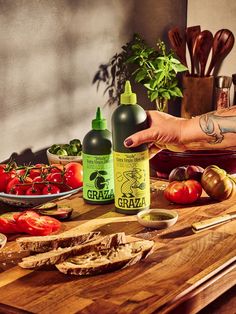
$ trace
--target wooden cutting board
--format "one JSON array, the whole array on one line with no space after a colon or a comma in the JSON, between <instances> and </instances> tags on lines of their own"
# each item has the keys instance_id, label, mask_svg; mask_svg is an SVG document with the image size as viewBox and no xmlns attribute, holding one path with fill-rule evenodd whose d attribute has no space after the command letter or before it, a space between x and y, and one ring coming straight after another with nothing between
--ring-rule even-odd
<instances>
[{"instance_id":1,"label":"wooden cutting board","mask_svg":"<svg viewBox=\"0 0 236 314\"><path fill-rule=\"evenodd\" d=\"M152 184L157 189L152 192L152 207L178 210L179 219L175 225L168 229L162 230L145 229L137 222L135 216L125 216L114 212L114 204L101 206L85 204L80 194L59 202L74 208L72 220L63 224L63 231L73 228L83 231L98 230L105 234L124 231L128 236L155 240L155 247L153 253L144 260L133 266L111 273L90 277L80 277L64 275L55 269L29 270L21 269L17 264L28 252L20 252L14 240L16 236L9 237L7 245L0 253L0 312L7 313L84 313L151 313L155 311L159 313L168 313L172 311L178 313L194 313L226 291L236 283L236 220L221 225L195 235L191 229L191 223L199 220L234 211L235 198L219 203L214 202L204 195L196 204L183 207L169 204L162 196L162 187L165 182L157 181Z\"/></svg>"}]
</instances>

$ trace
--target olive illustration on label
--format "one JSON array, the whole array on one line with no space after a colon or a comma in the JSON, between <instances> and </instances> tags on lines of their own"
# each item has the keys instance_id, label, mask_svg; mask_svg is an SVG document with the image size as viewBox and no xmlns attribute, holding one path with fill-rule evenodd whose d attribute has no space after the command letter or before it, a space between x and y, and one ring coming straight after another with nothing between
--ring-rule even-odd
<instances>
[{"instance_id":1,"label":"olive illustration on label","mask_svg":"<svg viewBox=\"0 0 236 314\"><path fill-rule=\"evenodd\" d=\"M104 176L107 175L107 172L103 170L99 170L101 171L96 171L91 173L90 177L90 181L93 181L94 179L94 184L96 188L96 189L101 190L105 188L106 186L108 189L109 179L105 179Z\"/></svg>"}]
</instances>

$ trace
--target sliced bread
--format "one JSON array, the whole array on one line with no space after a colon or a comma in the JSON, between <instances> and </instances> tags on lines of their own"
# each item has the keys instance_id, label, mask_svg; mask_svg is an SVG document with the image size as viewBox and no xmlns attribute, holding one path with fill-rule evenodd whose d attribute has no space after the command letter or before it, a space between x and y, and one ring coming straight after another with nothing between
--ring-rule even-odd
<instances>
[{"instance_id":1,"label":"sliced bread","mask_svg":"<svg viewBox=\"0 0 236 314\"><path fill-rule=\"evenodd\" d=\"M96 251L92 251L88 253L68 258L68 259L63 262L55 265L59 271L66 274L81 275L94 275L108 272L123 268L134 264L146 257L151 250L154 244L154 241L145 240L141 240L143 241L138 241L120 245L114 248Z\"/></svg>"},{"instance_id":2,"label":"sliced bread","mask_svg":"<svg viewBox=\"0 0 236 314\"><path fill-rule=\"evenodd\" d=\"M61 262L65 261L68 257L85 254L92 251L98 252L97 251L111 248L116 247L121 244L126 242L125 233L121 232L123 233L118 233L99 237L92 241L87 242L83 244L71 247L64 248L60 248L43 253L38 254L21 259L23 260L18 264L23 268L37 268L46 265L54 265Z\"/></svg>"},{"instance_id":3,"label":"sliced bread","mask_svg":"<svg viewBox=\"0 0 236 314\"><path fill-rule=\"evenodd\" d=\"M73 231L75 232L68 233L68 232L55 235L46 236L24 237L20 238L16 240L21 249L33 252L41 253L42 252L48 252L48 251L56 249L60 247L61 248L70 247L81 244L85 242L93 240L99 237L100 233L101 232L91 232L80 234L82 233L77 232Z\"/></svg>"}]
</instances>

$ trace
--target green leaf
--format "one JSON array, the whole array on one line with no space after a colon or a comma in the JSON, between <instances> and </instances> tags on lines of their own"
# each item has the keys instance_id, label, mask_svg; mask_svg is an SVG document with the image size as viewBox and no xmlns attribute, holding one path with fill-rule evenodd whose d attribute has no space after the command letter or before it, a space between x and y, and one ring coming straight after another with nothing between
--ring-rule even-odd
<instances>
[{"instance_id":1,"label":"green leaf","mask_svg":"<svg viewBox=\"0 0 236 314\"><path fill-rule=\"evenodd\" d=\"M153 89L151 88L149 83L145 83L144 85L148 90L153 91Z\"/></svg>"},{"instance_id":2,"label":"green leaf","mask_svg":"<svg viewBox=\"0 0 236 314\"><path fill-rule=\"evenodd\" d=\"M159 93L157 92L159 91L155 91L153 92L152 92L150 96L150 100L153 101L158 98Z\"/></svg>"},{"instance_id":3,"label":"green leaf","mask_svg":"<svg viewBox=\"0 0 236 314\"><path fill-rule=\"evenodd\" d=\"M137 73L135 77L135 81L138 82L142 81L146 76L146 70L141 70L138 72Z\"/></svg>"}]
</instances>

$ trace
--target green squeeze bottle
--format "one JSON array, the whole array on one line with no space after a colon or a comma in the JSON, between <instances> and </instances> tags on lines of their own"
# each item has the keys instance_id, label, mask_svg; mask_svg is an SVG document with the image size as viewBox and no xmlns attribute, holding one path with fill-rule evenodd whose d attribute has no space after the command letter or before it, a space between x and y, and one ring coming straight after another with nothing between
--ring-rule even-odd
<instances>
[{"instance_id":1,"label":"green squeeze bottle","mask_svg":"<svg viewBox=\"0 0 236 314\"><path fill-rule=\"evenodd\" d=\"M83 196L84 200L88 203L97 204L105 204L110 203L114 201L114 188L113 169L112 146L112 139L111 132L107 130L107 121L102 116L100 108L98 106L96 114L96 118L92 122L92 130L87 133L83 139L82 148L83 153L82 157L83 161Z\"/></svg>"},{"instance_id":2,"label":"green squeeze bottle","mask_svg":"<svg viewBox=\"0 0 236 314\"><path fill-rule=\"evenodd\" d=\"M136 98L136 94L132 92L130 82L126 81L124 93L120 96L120 104L113 113L112 118L112 130L113 152L114 173L115 191L115 205L116 211L125 214L135 214L141 210L150 208L150 193L149 160L148 148L146 144L143 144L135 148L126 148L123 143L126 138L132 134L147 128L147 118L146 113L142 107L137 104Z\"/></svg>"}]
</instances>

